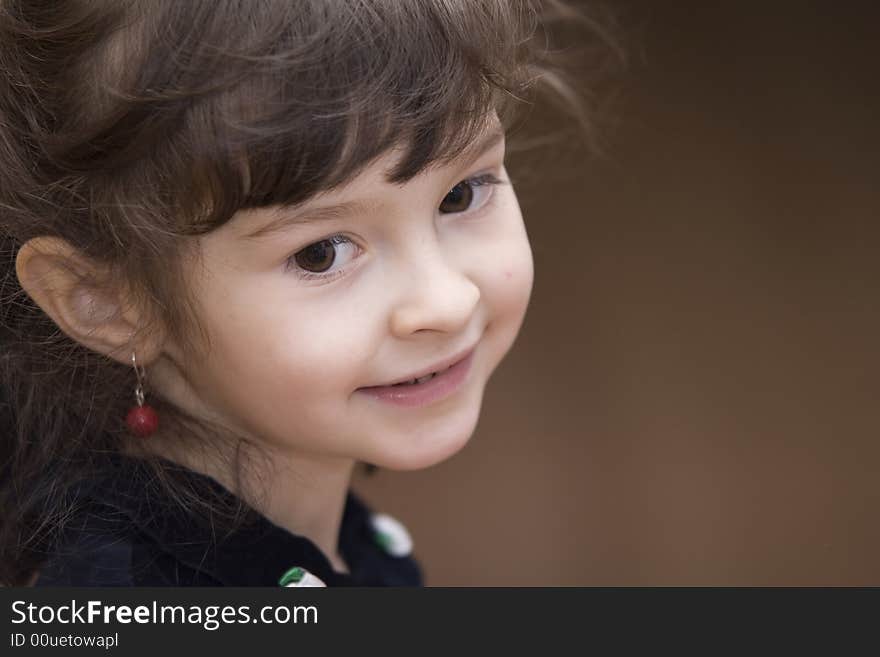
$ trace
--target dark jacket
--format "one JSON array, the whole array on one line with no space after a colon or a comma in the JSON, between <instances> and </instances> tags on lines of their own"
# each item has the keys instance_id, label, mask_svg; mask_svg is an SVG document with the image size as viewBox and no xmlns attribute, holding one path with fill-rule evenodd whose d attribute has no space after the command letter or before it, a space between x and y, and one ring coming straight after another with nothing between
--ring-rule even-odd
<instances>
[{"instance_id":1,"label":"dark jacket","mask_svg":"<svg viewBox=\"0 0 880 657\"><path fill-rule=\"evenodd\" d=\"M352 492L348 494L340 531L339 550L350 570L348 574L337 573L324 555L309 539L289 533L252 510L248 521L229 531L228 526L207 518L196 518L170 499L147 466L133 459L116 457L110 473L76 489L73 511L35 585L41 586L279 586L279 579L293 567L301 567L329 586L422 586L420 568L412 556L393 556L381 544L370 522L372 513ZM211 479L178 467L176 473L190 489L207 492L228 503L236 499Z\"/></svg>"}]
</instances>

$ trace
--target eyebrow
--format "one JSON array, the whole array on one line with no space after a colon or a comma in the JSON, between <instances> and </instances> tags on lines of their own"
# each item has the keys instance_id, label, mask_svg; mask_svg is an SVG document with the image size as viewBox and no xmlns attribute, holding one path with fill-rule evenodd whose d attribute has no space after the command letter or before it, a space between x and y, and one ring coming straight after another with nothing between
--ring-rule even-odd
<instances>
[{"instance_id":1,"label":"eyebrow","mask_svg":"<svg viewBox=\"0 0 880 657\"><path fill-rule=\"evenodd\" d=\"M309 207L308 203L298 206L277 208L273 211L274 219L254 231L243 236L247 240L264 238L285 230L294 225L307 225L335 219L339 219L359 214L368 214L379 210L379 204L356 200L351 200L332 205ZM506 135L499 126L484 134L455 159L467 166L501 142Z\"/></svg>"}]
</instances>

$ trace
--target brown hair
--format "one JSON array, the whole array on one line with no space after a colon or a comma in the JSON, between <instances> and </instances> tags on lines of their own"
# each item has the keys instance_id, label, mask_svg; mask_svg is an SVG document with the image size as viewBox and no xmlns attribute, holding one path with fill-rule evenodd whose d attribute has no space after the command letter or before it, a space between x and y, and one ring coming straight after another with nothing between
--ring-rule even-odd
<instances>
[{"instance_id":1,"label":"brown hair","mask_svg":"<svg viewBox=\"0 0 880 657\"><path fill-rule=\"evenodd\" d=\"M20 583L38 567L68 507L67 491L100 470L103 454L118 452L128 442L122 421L132 400L133 371L65 336L20 287L15 270L16 253L31 237L58 236L104 267L109 278L127 281L136 300L154 311L142 331L152 331L159 323L178 343L196 350L200 333L195 300L188 297L182 263L189 237L224 225L239 209L298 203L346 181L396 143L407 146L393 179L404 182L431 164L453 157L468 145L493 110L510 127L516 109L544 82L571 99L571 91L552 70L546 38L549 12L573 17L560 2L517 0L351 0L245 1L73 0L48 3L23 0L0 0L0 445L0 583ZM166 426L196 436L201 426L154 394L153 401Z\"/></svg>"}]
</instances>

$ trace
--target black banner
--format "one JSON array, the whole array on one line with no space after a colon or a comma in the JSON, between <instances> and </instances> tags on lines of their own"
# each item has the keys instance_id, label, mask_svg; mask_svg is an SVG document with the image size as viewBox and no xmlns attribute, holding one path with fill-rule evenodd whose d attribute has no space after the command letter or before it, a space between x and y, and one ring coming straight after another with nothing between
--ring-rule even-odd
<instances>
[{"instance_id":1,"label":"black banner","mask_svg":"<svg viewBox=\"0 0 880 657\"><path fill-rule=\"evenodd\" d=\"M376 654L401 651L416 655L438 649L472 654L478 646L492 654L512 649L554 654L562 650L580 652L606 645L617 649L689 645L714 651L718 647L789 647L805 640L813 649L825 643L834 649L861 636L875 645L877 610L880 606L880 589L585 589L581 588L409 589L328 589L324 588L232 589L44 589L0 588L3 624L0 655L66 651L126 655L159 655L198 650L215 655L265 654L270 651L353 650Z\"/></svg>"}]
</instances>

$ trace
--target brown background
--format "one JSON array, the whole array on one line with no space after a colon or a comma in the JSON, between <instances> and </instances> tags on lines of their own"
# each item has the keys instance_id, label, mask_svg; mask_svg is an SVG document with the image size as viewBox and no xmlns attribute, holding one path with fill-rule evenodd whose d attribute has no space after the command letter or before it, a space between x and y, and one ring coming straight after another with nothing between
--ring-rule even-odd
<instances>
[{"instance_id":1,"label":"brown background","mask_svg":"<svg viewBox=\"0 0 880 657\"><path fill-rule=\"evenodd\" d=\"M467 448L445 463L418 473L380 472L369 480L359 476L356 486L372 504L402 519L412 533L430 585L880 585L880 415L877 399L880 376L880 281L877 177L880 154L880 13L875 2L651 2L616 2L630 59L614 109L615 121L604 129L604 157L568 157L519 190L537 265L534 297L519 340L490 383L478 429ZM512 171L536 164L512 161Z\"/></svg>"}]
</instances>

